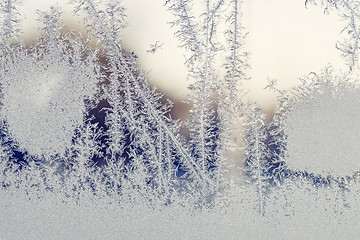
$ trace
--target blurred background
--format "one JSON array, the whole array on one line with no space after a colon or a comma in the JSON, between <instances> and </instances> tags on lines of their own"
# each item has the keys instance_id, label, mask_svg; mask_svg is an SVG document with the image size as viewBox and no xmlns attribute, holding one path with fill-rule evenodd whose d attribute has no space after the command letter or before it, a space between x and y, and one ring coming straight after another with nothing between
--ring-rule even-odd
<instances>
[{"instance_id":1,"label":"blurred background","mask_svg":"<svg viewBox=\"0 0 360 240\"><path fill-rule=\"evenodd\" d=\"M332 64L335 68L346 69L344 63L335 47L335 43L342 40L341 32L343 24L335 11L325 15L322 7L310 5L305 8L305 0L245 0L243 7L243 24L249 33L247 39L246 48L250 55L251 68L247 73L252 79L243 84L249 92L248 97L252 100L258 102L270 119L271 114L277 103L275 94L263 89L267 83L268 78L278 80L280 89L286 89L299 83L298 78L307 74L321 70L328 64ZM177 39L173 36L175 29L170 28L168 22L174 20L171 14L163 5L165 0L124 0L123 4L127 9L127 16L128 27L123 34L123 46L126 50L135 52L142 67L148 74L150 82L175 101L185 99L188 89L187 73L184 64L185 59L183 50L177 47ZM24 35L27 41L36 38L39 33L36 21L36 10L46 11L50 5L57 5L63 9L65 24L78 31L85 33L82 27L81 18L73 15L71 6L62 1L52 0L24 0L20 10L22 15ZM154 54L148 52L152 44L160 46Z\"/></svg>"}]
</instances>

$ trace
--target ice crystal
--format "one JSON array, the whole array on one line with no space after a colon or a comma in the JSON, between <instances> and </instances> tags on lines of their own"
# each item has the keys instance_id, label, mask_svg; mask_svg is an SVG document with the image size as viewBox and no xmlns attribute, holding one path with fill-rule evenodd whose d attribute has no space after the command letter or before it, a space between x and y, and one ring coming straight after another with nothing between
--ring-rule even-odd
<instances>
[{"instance_id":1,"label":"ice crystal","mask_svg":"<svg viewBox=\"0 0 360 240\"><path fill-rule=\"evenodd\" d=\"M352 83L346 77L333 77L328 69L323 75L316 76L309 81L309 79L304 80L304 84L294 89L296 96L291 98L284 104L288 104L289 110L285 117L283 129L286 136L286 161L289 167L295 169L317 174L339 176L352 176L360 167L360 163L357 157L360 154L358 144L360 141L360 127L358 123L359 113L360 108L359 95L360 91L357 83Z\"/></svg>"},{"instance_id":2,"label":"ice crystal","mask_svg":"<svg viewBox=\"0 0 360 240\"><path fill-rule=\"evenodd\" d=\"M71 0L75 13L83 17L87 35L83 37L66 29L61 23L61 10L53 6L48 12L37 12L43 35L28 46L20 41L20 14L17 9L19 0L2 0L0 6L1 19L0 46L0 217L0 239L240 239L280 239L289 238L330 239L357 238L359 228L359 157L360 127L358 123L360 104L357 72L358 46L358 1L321 1L309 0L305 3L321 3L325 10L337 9L349 23L344 29L348 31L349 40L337 45L349 67L349 73L339 74L330 67L301 79L302 84L289 90L278 90L274 79L266 87L279 93L280 105L274 113L274 119L268 123L258 104L245 100L246 91L241 87L248 79L249 57L244 44L247 34L242 25L242 0L167 0L164 5L175 17L171 23L180 46L184 48L189 78L194 81L189 87L192 93L187 99L192 108L185 123L171 118L172 103L149 85L135 54L122 50L121 33L126 26L126 12L120 1ZM153 53L163 45L159 41L152 45L148 52ZM188 138L180 134L181 128L189 131ZM228 29L223 33L220 26Z\"/></svg>"},{"instance_id":3,"label":"ice crystal","mask_svg":"<svg viewBox=\"0 0 360 240\"><path fill-rule=\"evenodd\" d=\"M3 97L1 114L13 138L18 144L20 148L35 156L53 156L57 154L64 155L70 147L75 129L82 124L84 116L87 110L84 100L91 100L97 91L97 85L98 81L88 60L78 62L82 57L80 42L75 42L71 40L68 44L54 45L50 43L44 49L36 45L33 50L17 49L8 57L6 73L2 80L2 93ZM70 40L68 36L61 41Z\"/></svg>"}]
</instances>

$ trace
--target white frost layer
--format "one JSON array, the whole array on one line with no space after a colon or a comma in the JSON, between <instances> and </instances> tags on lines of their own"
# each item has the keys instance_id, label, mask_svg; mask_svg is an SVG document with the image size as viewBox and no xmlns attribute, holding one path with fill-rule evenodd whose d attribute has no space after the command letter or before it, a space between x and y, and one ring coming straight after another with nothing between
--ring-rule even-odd
<instances>
[{"instance_id":1,"label":"white frost layer","mask_svg":"<svg viewBox=\"0 0 360 240\"><path fill-rule=\"evenodd\" d=\"M12 62L5 79L3 80L2 91L3 96L1 113L8 126L11 136L21 148L32 155L49 157L58 154L63 155L70 146L72 142L74 131L83 121L85 110L85 106L84 99L93 97L96 92L96 88L97 80L91 67L81 62L74 64L70 64L72 58L78 57L75 53L67 52L68 56L60 49L53 48L50 53L41 53L44 59L37 59L37 55L33 56L20 53L15 57L16 61Z\"/></svg>"},{"instance_id":2,"label":"white frost layer","mask_svg":"<svg viewBox=\"0 0 360 240\"><path fill-rule=\"evenodd\" d=\"M32 196L24 193L0 191L0 239L4 240L19 239L25 240L60 239L94 240L145 239L170 239L174 240L195 239L234 240L243 239L316 239L320 240L357 239L360 226L358 207L359 207L359 197L357 193L346 193L350 201L343 201L344 195L340 190L337 194L327 188L317 189L313 186L290 183L279 189L274 189L273 193L267 197L267 208L265 216L260 215L255 207L257 192L250 189L235 192L228 204L222 204L221 200L214 208L195 211L185 206L174 205L168 206L157 206L153 209L143 204L124 204L120 207L116 204L97 203L88 202L83 204L67 203L59 203L57 195L48 196L44 199L28 198Z\"/></svg>"},{"instance_id":3,"label":"white frost layer","mask_svg":"<svg viewBox=\"0 0 360 240\"><path fill-rule=\"evenodd\" d=\"M299 170L305 170L311 173L326 175L330 174L334 176L351 176L360 169L360 90L354 87L354 89L330 86L322 86L322 92L309 94L306 98L293 104L292 109L286 119L284 126L287 137L287 144L286 149L288 154L287 163L291 168Z\"/></svg>"}]
</instances>

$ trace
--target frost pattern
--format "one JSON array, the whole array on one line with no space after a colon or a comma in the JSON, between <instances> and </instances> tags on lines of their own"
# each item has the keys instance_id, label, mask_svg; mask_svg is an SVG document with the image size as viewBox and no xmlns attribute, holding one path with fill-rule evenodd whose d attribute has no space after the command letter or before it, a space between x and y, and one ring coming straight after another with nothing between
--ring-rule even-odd
<instances>
[{"instance_id":1,"label":"frost pattern","mask_svg":"<svg viewBox=\"0 0 360 240\"><path fill-rule=\"evenodd\" d=\"M86 109L84 99L88 100L94 97L98 81L94 75L91 67L85 62L71 64L82 57L78 46L71 44L50 46L44 49L38 48L36 45L34 52L26 53L23 49L19 49L16 53L11 56L7 65L8 69L2 83L3 87L2 115L14 140L18 143L20 147L32 155L39 156L52 156L57 154L64 155L71 143L75 128L82 124L83 119ZM68 47L74 47L73 51L68 51Z\"/></svg>"},{"instance_id":2,"label":"frost pattern","mask_svg":"<svg viewBox=\"0 0 360 240\"><path fill-rule=\"evenodd\" d=\"M316 75L309 79L304 79L303 85L292 91L299 92L299 96L292 98L287 104L291 105L291 110L287 113L283 128L287 138L286 142L287 164L294 169L303 170L316 174L338 176L352 176L360 167L358 143L360 142L360 126L358 122L360 107L359 95L360 91L357 82L353 83L346 76L342 77L333 77L330 68L320 76ZM299 89L306 89L304 92Z\"/></svg>"},{"instance_id":3,"label":"frost pattern","mask_svg":"<svg viewBox=\"0 0 360 240\"><path fill-rule=\"evenodd\" d=\"M360 48L359 44L360 34L360 17L359 13L360 7L360 2L357 0L305 0L305 6L309 3L315 4L320 4L324 8L324 12L327 13L334 9L339 10L341 18L346 23L342 31L342 33L346 36L342 42L337 42L336 47L342 54L350 70L353 70L354 68L358 69L359 67L358 57Z\"/></svg>"},{"instance_id":4,"label":"frost pattern","mask_svg":"<svg viewBox=\"0 0 360 240\"><path fill-rule=\"evenodd\" d=\"M349 74L339 74L330 67L301 79L303 84L289 90L278 90L275 79L266 87L277 92L281 103L274 113L274 119L268 124L258 104L245 100L242 86L248 79L249 57L244 44L247 34L242 25L242 0L167 0L164 5L174 16L172 26L182 48L186 50L186 66L193 84L189 86L193 93L187 98L192 107L185 123L172 119L170 112L172 103L150 87L135 55L122 49L121 32L126 26L126 11L119 1L71 0L75 13L83 15L87 36L83 39L62 26L60 9L53 7L47 12L38 12L38 18L43 27L43 35L29 47L20 42L18 1L2 0L0 6L1 10L0 75L1 86L0 131L0 239L185 239L270 239L330 239L357 238L359 228L359 135L359 87L357 73L357 29L358 1L306 1L306 3L322 3L326 10L338 9L350 23L347 27L350 41L338 46L349 66ZM186 138L180 134L180 128L188 128L191 137ZM241 162L240 166L234 169L233 162ZM227 31L221 32L220 26L227 26Z\"/></svg>"}]
</instances>

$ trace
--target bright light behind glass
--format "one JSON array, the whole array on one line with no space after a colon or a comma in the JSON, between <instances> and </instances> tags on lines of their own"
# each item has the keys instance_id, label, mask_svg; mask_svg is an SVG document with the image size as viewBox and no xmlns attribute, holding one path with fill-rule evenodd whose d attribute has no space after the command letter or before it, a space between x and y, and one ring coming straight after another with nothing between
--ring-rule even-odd
<instances>
[{"instance_id":1,"label":"bright light behind glass","mask_svg":"<svg viewBox=\"0 0 360 240\"><path fill-rule=\"evenodd\" d=\"M262 88L266 86L268 78L278 78L279 88L288 88L298 83L296 79L313 71L318 71L330 63L336 67L346 69L340 56L340 52L335 49L335 42L343 39L339 34L342 29L343 24L335 11L325 15L321 7L310 5L307 10L303 0L294 1L284 0L244 0L244 25L249 33L246 47L250 54L251 69L247 74L253 78L244 85L249 91L249 97L266 109L271 109L276 103L276 95ZM151 82L163 91L175 97L183 97L187 92L187 73L184 64L185 59L183 50L177 47L178 43L173 34L176 29L171 29L168 23L173 20L171 14L165 9L163 0L126 0L122 2L127 7L128 23L128 28L123 34L123 45L127 50L136 52L143 69L147 72ZM36 27L34 13L36 9L45 11L49 5L56 4L63 8L65 19L70 19L74 27L78 27L79 23L72 17L71 8L62 2L54 0L24 1L22 12L24 19L23 23L26 36L35 37ZM155 42L161 45L154 53L147 52Z\"/></svg>"}]
</instances>

